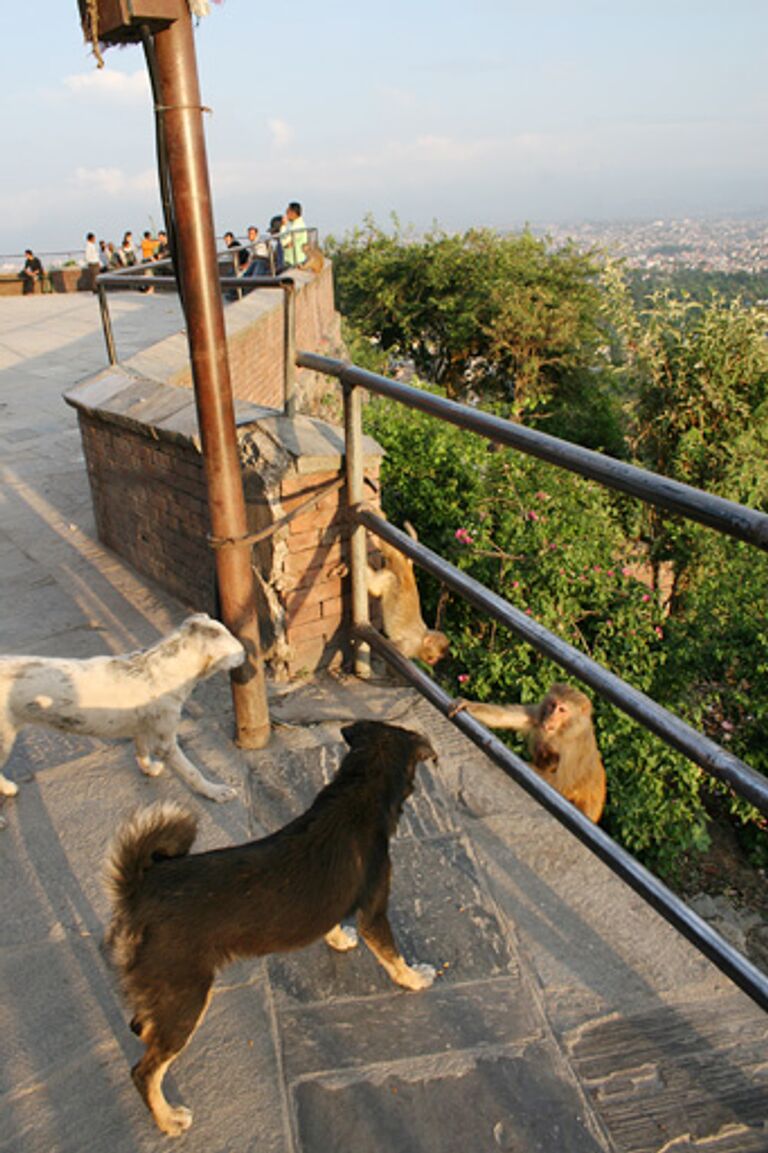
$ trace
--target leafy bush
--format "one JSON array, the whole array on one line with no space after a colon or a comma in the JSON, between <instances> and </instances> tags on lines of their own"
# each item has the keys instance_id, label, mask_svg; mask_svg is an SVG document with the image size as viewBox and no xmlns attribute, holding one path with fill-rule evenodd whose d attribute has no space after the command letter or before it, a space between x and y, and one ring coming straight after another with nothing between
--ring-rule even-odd
<instances>
[{"instance_id":1,"label":"leafy bush","mask_svg":"<svg viewBox=\"0 0 768 1153\"><path fill-rule=\"evenodd\" d=\"M366 407L366 428L387 449L381 482L386 513L396 523L412 520L423 542L567 641L651 696L663 682L668 650L663 613L657 596L638 578L637 559L629 552L611 501L597 485L512 451L489 451L485 440L383 400L376 400ZM596 726L609 777L608 829L624 845L652 865L671 875L685 853L703 847L707 842L701 771L613 708L596 701ZM441 598L441 625L452 639L452 659L443 679L447 691L481 700L537 701L563 672L510 632L451 593ZM434 581L420 574L427 619L434 615L439 593Z\"/></svg>"}]
</instances>

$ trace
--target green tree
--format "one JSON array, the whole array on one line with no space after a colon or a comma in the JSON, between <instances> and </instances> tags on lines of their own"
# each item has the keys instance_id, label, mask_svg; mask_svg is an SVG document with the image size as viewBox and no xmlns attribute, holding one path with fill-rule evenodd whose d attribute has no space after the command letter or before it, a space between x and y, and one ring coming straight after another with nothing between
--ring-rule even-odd
<instances>
[{"instance_id":1,"label":"green tree","mask_svg":"<svg viewBox=\"0 0 768 1153\"><path fill-rule=\"evenodd\" d=\"M518 415L547 404L569 373L572 388L576 371L591 369L604 343L598 261L571 246L555 249L529 233L501 236L488 230L471 230L462 235L449 235L437 229L423 238L404 237L396 223L390 235L368 220L365 227L327 246L334 263L337 299L340 310L358 330L375 339L390 356L412 359L419 374L439 385L453 398L465 398L473 392L482 398L511 400ZM585 388L595 384L583 378Z\"/></svg>"},{"instance_id":2,"label":"green tree","mask_svg":"<svg viewBox=\"0 0 768 1153\"><path fill-rule=\"evenodd\" d=\"M489 452L484 440L378 398L366 408L366 427L387 449L381 483L385 510L394 523L412 520L422 541L558 635L650 695L655 695L664 679L669 647L660 599L637 577L638 568L609 497L599 486L515 452ZM606 827L626 847L669 875L675 872L685 854L707 844L704 773L618 711L597 700L596 726L610 779ZM485 700L530 702L541 698L552 682L563 677L561 670L501 626L459 598L440 591L433 579L418 575L427 618L431 623L440 605L440 625L452 640L452 660L441 676L449 692Z\"/></svg>"},{"instance_id":3,"label":"green tree","mask_svg":"<svg viewBox=\"0 0 768 1153\"><path fill-rule=\"evenodd\" d=\"M720 495L738 499L744 470L740 450L748 449L754 486L765 493L765 468L760 466L759 446L765 443L765 428L760 413L765 413L768 394L768 348L765 337L765 316L757 309L744 307L738 299L728 303L716 296L707 304L674 297L667 291L652 296L648 309L637 315L623 299L613 313L623 344L630 445L637 461L655 472ZM654 509L648 508L645 531L657 573L662 562L670 562L674 577L672 608L697 560L697 542L702 539L695 529Z\"/></svg>"}]
</instances>

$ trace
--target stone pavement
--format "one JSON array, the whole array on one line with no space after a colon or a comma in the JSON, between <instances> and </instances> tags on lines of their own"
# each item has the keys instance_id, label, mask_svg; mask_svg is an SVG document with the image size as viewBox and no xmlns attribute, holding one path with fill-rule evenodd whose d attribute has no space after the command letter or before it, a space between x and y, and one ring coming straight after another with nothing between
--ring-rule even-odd
<instances>
[{"instance_id":1,"label":"stone pavement","mask_svg":"<svg viewBox=\"0 0 768 1153\"><path fill-rule=\"evenodd\" d=\"M321 943L299 953L240 963L222 972L206 1020L167 1078L168 1096L192 1106L196 1120L182 1142L188 1153L545 1153L766 1153L768 1147L768 1018L410 689L327 677L272 694L273 738L267 749L246 754L233 747L230 691L222 677L197 688L187 711L181 741L208 774L239 786L240 799L222 807L200 800L171 775L149 780L137 772L130 747L29 728L18 739L7 769L21 791L2 807L8 826L0 832L0 1150L16 1153L138 1153L165 1148L127 1074L140 1051L98 947L108 910L100 879L104 851L116 824L134 805L169 796L201 813L200 847L228 844L274 829L305 807L341 757L340 725L350 717L377 716L427 732L441 756L436 769L423 770L393 846L392 920L407 957L436 965L440 975L432 990L413 995L394 988L365 949L338 956ZM0 299L0 577L3 589L0 650L86 656L149 645L187 614L185 608L140 577L96 542L75 414L60 400L60 391L105 365L96 301L83 295ZM118 349L126 356L180 326L173 299L125 293L112 304Z\"/></svg>"}]
</instances>

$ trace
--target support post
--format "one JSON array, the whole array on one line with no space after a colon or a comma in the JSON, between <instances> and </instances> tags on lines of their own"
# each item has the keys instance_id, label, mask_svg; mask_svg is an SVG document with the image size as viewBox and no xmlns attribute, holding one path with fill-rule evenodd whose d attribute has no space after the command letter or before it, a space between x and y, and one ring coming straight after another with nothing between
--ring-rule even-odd
<instances>
[{"instance_id":1,"label":"support post","mask_svg":"<svg viewBox=\"0 0 768 1153\"><path fill-rule=\"evenodd\" d=\"M350 532L350 564L352 603L353 641L355 648L355 674L365 680L371 676L370 646L357 638L356 629L369 624L367 577L367 538L364 526L355 523ZM364 462L361 403L361 389L344 383L345 456L348 502L350 508L357 506L363 501L364 478Z\"/></svg>"},{"instance_id":2,"label":"support post","mask_svg":"<svg viewBox=\"0 0 768 1153\"><path fill-rule=\"evenodd\" d=\"M109 363L112 367L117 364L117 357L107 296L107 291L103 284L100 284L97 279L97 287L98 299L102 323L102 328L107 350Z\"/></svg>"},{"instance_id":3,"label":"support post","mask_svg":"<svg viewBox=\"0 0 768 1153\"><path fill-rule=\"evenodd\" d=\"M179 3L179 18L155 33L154 41L161 115L165 118L168 166L176 226L179 267L213 536L238 539L248 532L219 280L192 22L187 3ZM262 748L269 739L269 719L249 544L234 543L215 552L222 620L241 641L249 654L246 663L231 675L238 745L247 748Z\"/></svg>"},{"instance_id":4,"label":"support post","mask_svg":"<svg viewBox=\"0 0 768 1153\"><path fill-rule=\"evenodd\" d=\"M285 281L283 289L284 295L284 411L286 416L293 418L296 414L296 396L295 392L296 370L296 309L295 286L293 281Z\"/></svg>"}]
</instances>

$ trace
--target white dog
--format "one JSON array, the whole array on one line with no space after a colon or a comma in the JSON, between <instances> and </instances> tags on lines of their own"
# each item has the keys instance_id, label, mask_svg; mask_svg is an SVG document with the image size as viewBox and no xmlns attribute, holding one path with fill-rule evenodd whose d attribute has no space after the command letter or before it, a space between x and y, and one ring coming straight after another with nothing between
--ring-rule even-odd
<instances>
[{"instance_id":1,"label":"white dog","mask_svg":"<svg viewBox=\"0 0 768 1153\"><path fill-rule=\"evenodd\" d=\"M101 656L83 660L30 656L0 656L0 771L8 760L18 731L26 724L38 723L69 732L102 738L133 738L139 767L148 776L158 775L168 763L191 788L209 799L226 802L236 795L234 788L209 781L187 758L177 744L177 732L184 703L197 683L217 672L241 666L246 656L243 646L222 624L203 613L188 617L176 630L147 650L116 656ZM0 794L15 796L19 787L0 773Z\"/></svg>"}]
</instances>

